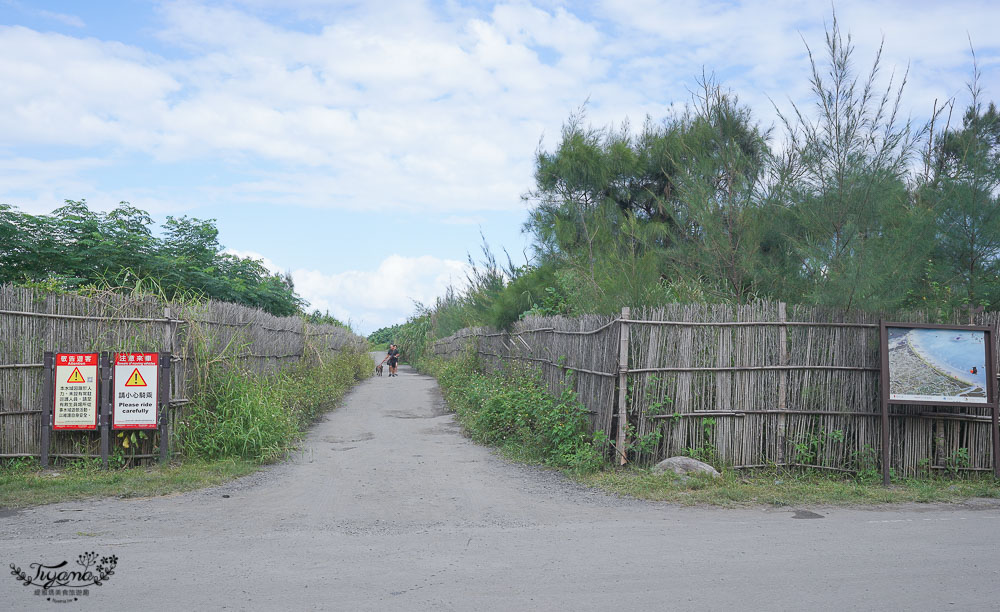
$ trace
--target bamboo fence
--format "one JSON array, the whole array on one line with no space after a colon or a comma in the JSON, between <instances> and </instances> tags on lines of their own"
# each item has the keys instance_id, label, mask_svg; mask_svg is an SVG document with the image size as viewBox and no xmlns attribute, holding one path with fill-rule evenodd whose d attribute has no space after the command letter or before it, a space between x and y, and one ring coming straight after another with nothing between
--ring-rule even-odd
<instances>
[{"instance_id":1,"label":"bamboo fence","mask_svg":"<svg viewBox=\"0 0 1000 612\"><path fill-rule=\"evenodd\" d=\"M619 448L630 447L629 458L645 464L683 453L733 467L804 466L845 472L877 472L881 465L879 319L928 323L927 313L848 313L762 301L747 305L677 305L631 312L626 309L621 317L531 318L517 324L509 333L482 328L464 330L431 346L431 354L450 359L467 350L475 351L486 371L502 371L517 363L538 366L552 393L571 385L591 416L592 430L606 432ZM992 470L989 409L971 405L962 407L896 406L891 407L891 466L899 475L914 475L932 470ZM961 322L988 325L1000 324L1000 313L982 313ZM958 312L944 322L959 323Z\"/></svg>"},{"instance_id":2,"label":"bamboo fence","mask_svg":"<svg viewBox=\"0 0 1000 612\"><path fill-rule=\"evenodd\" d=\"M348 347L361 347L365 341L344 328L331 325L311 325L299 317L277 317L256 309L223 302L166 303L151 297L131 297L107 292L90 297L68 294L49 294L26 288L0 285L0 457L40 456L43 352L146 352L167 351L172 353L169 418L171 447L176 443L174 425L184 418L185 407L214 362L234 364L266 377L304 359L319 361ZM51 456L69 458L98 456L99 432L54 432L50 448ZM134 459L152 459L159 435L153 432L134 449Z\"/></svg>"}]
</instances>

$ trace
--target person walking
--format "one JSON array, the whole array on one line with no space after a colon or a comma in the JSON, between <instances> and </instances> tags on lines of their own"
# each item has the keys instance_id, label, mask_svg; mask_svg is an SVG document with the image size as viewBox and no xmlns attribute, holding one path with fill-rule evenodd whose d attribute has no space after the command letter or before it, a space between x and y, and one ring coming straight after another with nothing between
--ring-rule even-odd
<instances>
[{"instance_id":1,"label":"person walking","mask_svg":"<svg viewBox=\"0 0 1000 612\"><path fill-rule=\"evenodd\" d=\"M389 370L389 376L398 376L397 371L398 360L400 352L395 344L391 344L387 353L386 360L388 360Z\"/></svg>"}]
</instances>

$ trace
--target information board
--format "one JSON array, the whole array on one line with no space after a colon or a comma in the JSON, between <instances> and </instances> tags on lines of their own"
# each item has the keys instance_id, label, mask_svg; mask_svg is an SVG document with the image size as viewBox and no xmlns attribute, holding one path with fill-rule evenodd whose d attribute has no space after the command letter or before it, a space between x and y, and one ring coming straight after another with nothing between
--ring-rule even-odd
<instances>
[{"instance_id":1,"label":"information board","mask_svg":"<svg viewBox=\"0 0 1000 612\"><path fill-rule=\"evenodd\" d=\"M98 354L80 354L58 353L55 357L54 392L52 429L57 430L97 430L98 386Z\"/></svg>"},{"instance_id":2,"label":"information board","mask_svg":"<svg viewBox=\"0 0 1000 612\"><path fill-rule=\"evenodd\" d=\"M995 477L1000 478L1000 409L997 399L996 362L993 349L997 333L996 326L965 326L879 321L881 362L880 375L882 458L883 485L889 486L891 479L890 405L962 406L966 409L990 408L993 469ZM934 412L933 416L947 418L953 415L947 412Z\"/></svg>"},{"instance_id":3,"label":"information board","mask_svg":"<svg viewBox=\"0 0 1000 612\"><path fill-rule=\"evenodd\" d=\"M158 425L158 383L159 357L158 353L118 353L115 357L113 379L113 412L112 423L114 429L155 429Z\"/></svg>"},{"instance_id":4,"label":"information board","mask_svg":"<svg viewBox=\"0 0 1000 612\"><path fill-rule=\"evenodd\" d=\"M889 398L890 403L929 403L937 405L960 404L990 404L990 377L992 370L987 330L955 326L887 326L885 351L887 355Z\"/></svg>"}]
</instances>

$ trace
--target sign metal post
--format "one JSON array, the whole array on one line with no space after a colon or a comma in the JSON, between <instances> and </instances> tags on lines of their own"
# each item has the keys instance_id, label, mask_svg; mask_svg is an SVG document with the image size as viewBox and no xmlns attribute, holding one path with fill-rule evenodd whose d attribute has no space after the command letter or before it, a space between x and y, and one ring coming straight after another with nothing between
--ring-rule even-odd
<instances>
[{"instance_id":1,"label":"sign metal post","mask_svg":"<svg viewBox=\"0 0 1000 612\"><path fill-rule=\"evenodd\" d=\"M169 449L168 418L170 395L170 386L171 352L161 352L159 355L159 368L158 387L159 408L160 412L159 419L160 443L160 460L161 464L166 464L169 460Z\"/></svg>"},{"instance_id":2,"label":"sign metal post","mask_svg":"<svg viewBox=\"0 0 1000 612\"><path fill-rule=\"evenodd\" d=\"M110 442L110 402L112 365L110 352L102 352L100 355L100 417L99 415L101 437L100 444L100 449L102 465L102 469L108 469L108 462Z\"/></svg>"},{"instance_id":3,"label":"sign metal post","mask_svg":"<svg viewBox=\"0 0 1000 612\"><path fill-rule=\"evenodd\" d=\"M41 428L41 444L40 463L42 467L48 467L49 463L49 457L50 435L52 425L52 421L54 382L54 352L46 351L43 356L44 376L44 381L42 397Z\"/></svg>"}]
</instances>

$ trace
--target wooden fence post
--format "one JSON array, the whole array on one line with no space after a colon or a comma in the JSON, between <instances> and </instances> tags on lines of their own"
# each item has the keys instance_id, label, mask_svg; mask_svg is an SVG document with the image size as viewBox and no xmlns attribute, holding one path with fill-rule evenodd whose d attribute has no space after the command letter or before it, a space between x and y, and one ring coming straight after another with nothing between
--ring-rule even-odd
<instances>
[{"instance_id":1,"label":"wooden fence post","mask_svg":"<svg viewBox=\"0 0 1000 612\"><path fill-rule=\"evenodd\" d=\"M625 448L626 440L627 412L627 388L629 345L629 325L626 320L630 317L630 307L622 307L621 318L619 325L620 332L619 363L618 418L616 442L616 446L619 456L620 465L624 465L628 462Z\"/></svg>"},{"instance_id":2,"label":"wooden fence post","mask_svg":"<svg viewBox=\"0 0 1000 612\"><path fill-rule=\"evenodd\" d=\"M164 465L169 462L169 435L168 430L170 423L168 411L170 403L170 378L172 353L164 351L159 353L158 391L157 389L159 414L160 458L160 463Z\"/></svg>"},{"instance_id":3,"label":"wooden fence post","mask_svg":"<svg viewBox=\"0 0 1000 612\"><path fill-rule=\"evenodd\" d=\"M782 465L787 462L787 428L786 417L785 413L780 413L777 418L778 449L777 464ZM778 410L787 411L788 370L779 370L778 406ZM783 325L779 327L779 365L787 367L789 360L787 338L787 326ZM779 301L778 309L779 322L783 323L787 322L786 303Z\"/></svg>"}]
</instances>

